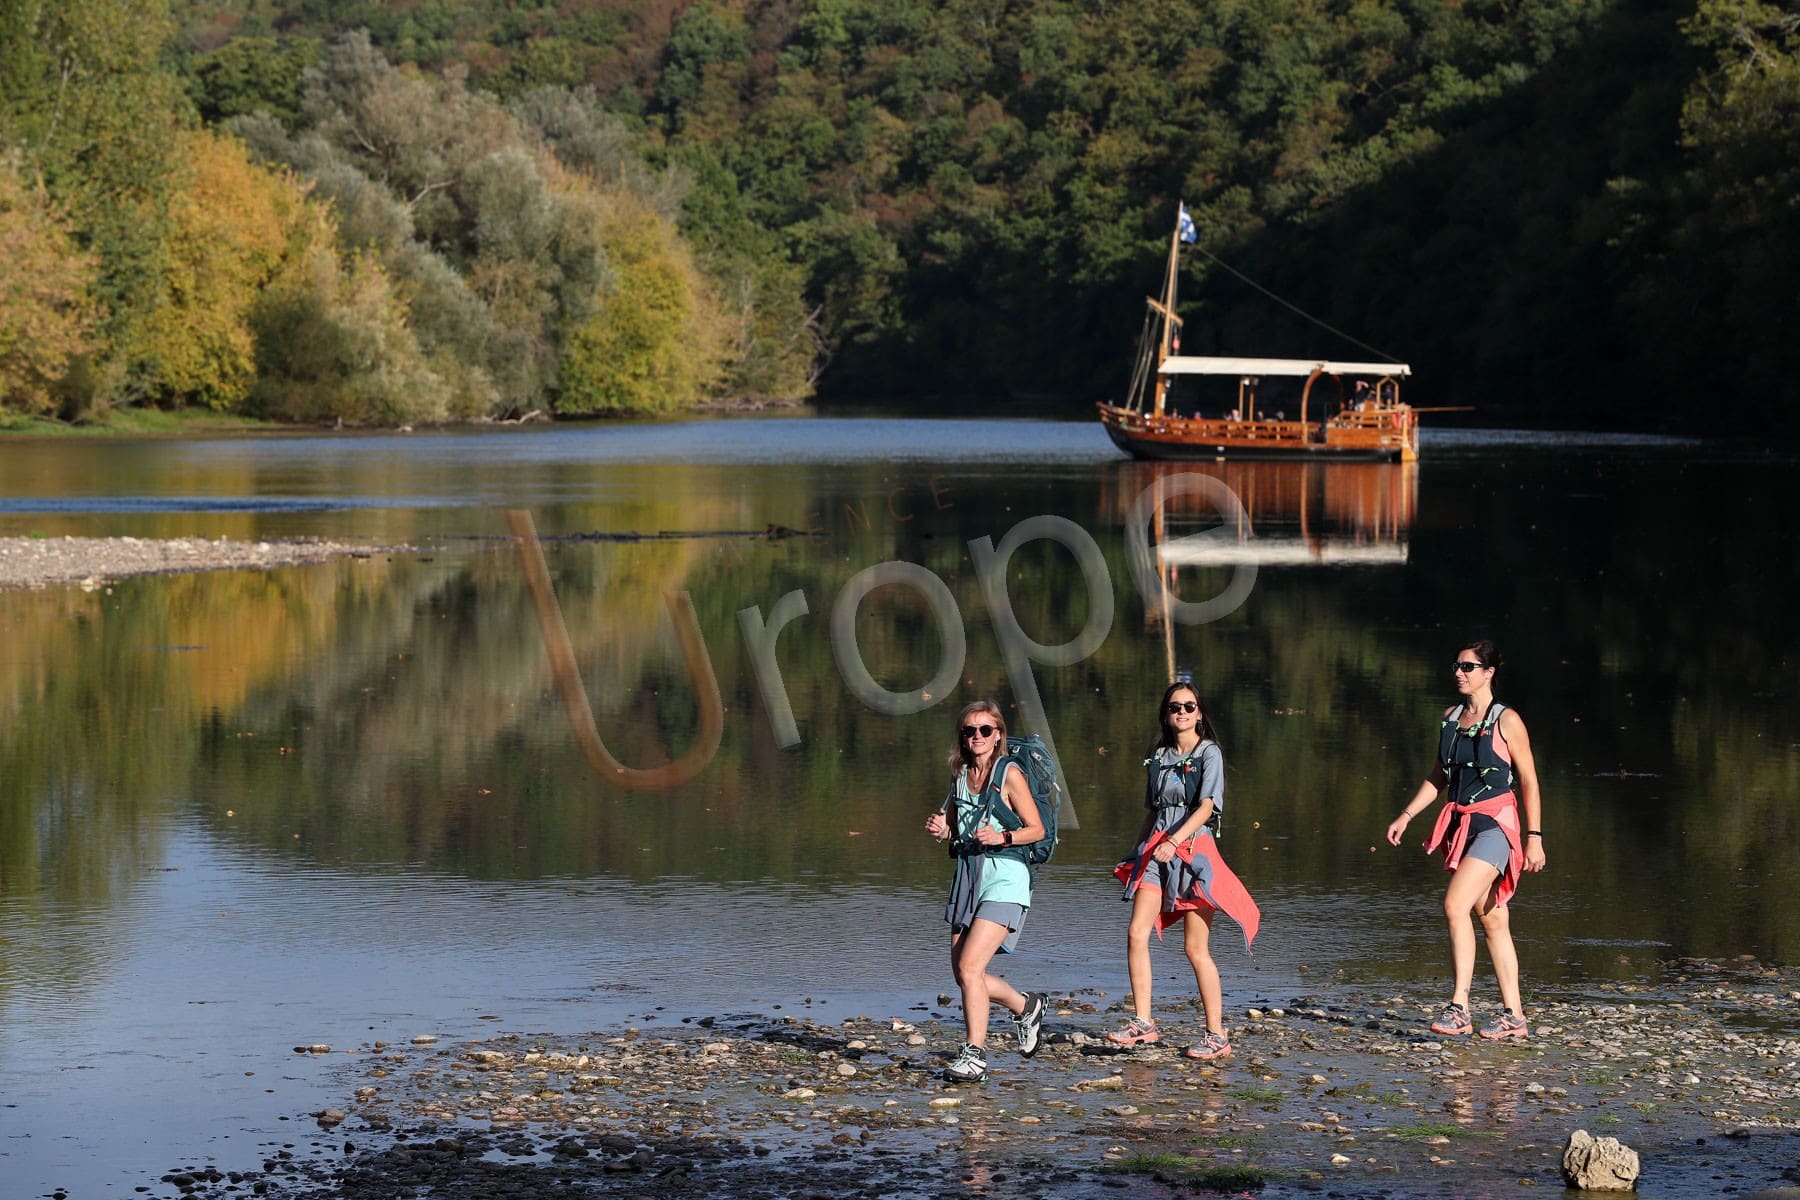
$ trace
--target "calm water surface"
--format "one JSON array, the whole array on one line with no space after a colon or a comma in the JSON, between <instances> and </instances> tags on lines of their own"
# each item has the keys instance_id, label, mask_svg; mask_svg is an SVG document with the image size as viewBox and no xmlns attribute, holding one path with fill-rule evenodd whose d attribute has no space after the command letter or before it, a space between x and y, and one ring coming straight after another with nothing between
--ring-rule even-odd
<instances>
[{"instance_id":1,"label":"calm water surface","mask_svg":"<svg viewBox=\"0 0 1800 1200\"><path fill-rule=\"evenodd\" d=\"M1216 939L1233 1007L1343 977L1429 1000L1443 988L1439 868L1380 836L1427 766L1462 631L1491 631L1509 655L1497 691L1528 719L1543 779L1550 871L1524 885L1515 920L1526 979L1577 990L1677 955L1797 956L1800 734L1791 697L1800 573L1787 550L1800 484L1791 456L1656 439L1438 434L1417 466L1150 465L1125 462L1089 424L773 419L480 434L0 444L0 534L267 537L316 534L427 547L315 567L130 580L103 589L0 593L0 1160L7 1194L123 1195L181 1161L252 1167L284 1121L333 1100L331 1059L294 1056L292 1047L518 1030L568 1032L726 1012L900 1015L949 987L940 910L947 865L920 825L942 790L953 711L972 697L1018 701L968 547L1037 516L1063 516L1092 540L1089 561L1038 540L1010 560L1010 605L1027 636L1048 647L1100 629L1083 570L1114 602L1085 658L1031 670L1076 814L1008 974L1027 985L1123 993L1122 910L1107 871L1137 829L1143 751L1171 664L1191 670L1213 708L1229 760L1225 850L1265 909L1255 962L1228 935ZM625 765L647 769L687 753L706 728L664 595L687 594L724 709L716 749L678 786L642 791L595 774L556 676L507 509L531 514L598 739ZM1175 499L1151 530L1183 599L1249 588L1233 611L1203 624L1173 622L1133 577L1126 525L1134 500L1194 469L1224 480L1244 512ZM926 567L954 603L935 616L915 587L880 587L855 606L850 657L891 693L918 693L960 630L967 648L955 688L911 713L880 711L851 685L832 612L859 571L893 561ZM778 738L737 615L799 592L806 606L775 644L794 739ZM1165 988L1191 987L1173 944L1156 957Z\"/></svg>"}]
</instances>

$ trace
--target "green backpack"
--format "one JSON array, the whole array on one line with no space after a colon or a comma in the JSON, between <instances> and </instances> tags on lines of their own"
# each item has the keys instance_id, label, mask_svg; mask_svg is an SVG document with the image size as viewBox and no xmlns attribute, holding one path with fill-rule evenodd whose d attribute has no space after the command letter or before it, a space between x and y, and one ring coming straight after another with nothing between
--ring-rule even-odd
<instances>
[{"instance_id":1,"label":"green backpack","mask_svg":"<svg viewBox=\"0 0 1800 1200\"><path fill-rule=\"evenodd\" d=\"M1050 860L1056 848L1061 790L1054 762L1042 738L1034 734L1008 735L1008 753L996 762L983 796L988 813L1003 830L1012 831L1021 828L1024 822L1001 795L1001 784L1005 777L1004 764L1017 763L1038 809L1045 833L1041 840L1027 845L1007 847L983 847L972 839L952 839L949 852L952 857L983 853L1013 857L1034 869ZM954 812L955 796L953 791L945 806L947 812Z\"/></svg>"}]
</instances>

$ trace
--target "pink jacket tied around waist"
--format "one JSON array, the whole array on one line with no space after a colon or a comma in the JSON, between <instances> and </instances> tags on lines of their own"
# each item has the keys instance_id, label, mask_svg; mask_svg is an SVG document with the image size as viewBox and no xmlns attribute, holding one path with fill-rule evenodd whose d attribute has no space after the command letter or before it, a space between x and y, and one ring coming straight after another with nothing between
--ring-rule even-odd
<instances>
[{"instance_id":1,"label":"pink jacket tied around waist","mask_svg":"<svg viewBox=\"0 0 1800 1200\"><path fill-rule=\"evenodd\" d=\"M1224 861L1211 834L1204 832L1174 845L1176 854L1189 864L1199 881L1200 896L1165 898L1165 906L1159 914L1158 933L1184 917L1187 912L1208 909L1223 911L1241 927L1245 936L1246 950L1250 949L1260 925L1260 910L1240 880ZM1156 831L1146 842L1138 860L1119 863L1113 874L1129 888L1138 882L1153 861L1153 852L1160 843L1169 840L1167 831Z\"/></svg>"},{"instance_id":2,"label":"pink jacket tied around waist","mask_svg":"<svg viewBox=\"0 0 1800 1200\"><path fill-rule=\"evenodd\" d=\"M1495 902L1504 906L1516 891L1523 871L1524 861L1523 840L1516 795L1508 791L1473 804L1459 806L1447 801L1442 805L1430 837L1423 845L1428 854L1443 845L1446 869L1454 872L1460 864L1468 841L1470 820L1457 822L1455 833L1446 838L1453 817L1457 814L1478 814L1492 817L1507 837L1509 848L1507 867L1500 875Z\"/></svg>"}]
</instances>

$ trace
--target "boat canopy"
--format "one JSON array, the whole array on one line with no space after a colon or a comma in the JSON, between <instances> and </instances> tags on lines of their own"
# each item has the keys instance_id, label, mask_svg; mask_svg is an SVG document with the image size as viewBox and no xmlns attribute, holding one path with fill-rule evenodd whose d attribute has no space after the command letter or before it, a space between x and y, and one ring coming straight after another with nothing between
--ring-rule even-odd
<instances>
[{"instance_id":1,"label":"boat canopy","mask_svg":"<svg viewBox=\"0 0 1800 1200\"><path fill-rule=\"evenodd\" d=\"M1315 373L1343 376L1408 377L1411 373L1409 365L1403 363L1357 362L1305 359L1284 359L1233 357L1172 356L1163 360L1158 370L1163 375L1287 376L1306 377Z\"/></svg>"}]
</instances>

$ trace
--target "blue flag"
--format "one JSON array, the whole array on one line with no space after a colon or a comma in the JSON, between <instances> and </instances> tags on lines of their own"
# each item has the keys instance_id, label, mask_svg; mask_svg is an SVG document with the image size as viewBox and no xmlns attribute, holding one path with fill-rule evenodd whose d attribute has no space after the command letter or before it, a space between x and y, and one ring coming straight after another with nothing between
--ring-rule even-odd
<instances>
[{"instance_id":1,"label":"blue flag","mask_svg":"<svg viewBox=\"0 0 1800 1200\"><path fill-rule=\"evenodd\" d=\"M1190 244L1197 243L1197 229L1185 206L1185 203L1179 203L1178 236L1181 242Z\"/></svg>"}]
</instances>

